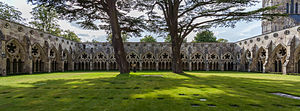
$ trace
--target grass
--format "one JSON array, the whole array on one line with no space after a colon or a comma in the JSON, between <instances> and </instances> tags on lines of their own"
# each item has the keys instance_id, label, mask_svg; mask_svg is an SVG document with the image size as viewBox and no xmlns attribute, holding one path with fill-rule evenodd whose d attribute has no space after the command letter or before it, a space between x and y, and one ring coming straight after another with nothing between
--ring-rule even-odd
<instances>
[{"instance_id":1,"label":"grass","mask_svg":"<svg viewBox=\"0 0 300 111\"><path fill-rule=\"evenodd\" d=\"M232 111L233 110L259 110L264 111L268 110L277 111L285 111L300 110L300 100L296 100L269 94L273 92L280 92L300 96L300 76L293 76L270 74L249 73L235 72L187 72L184 74L176 74L168 72L143 72L133 73L128 77L117 76L119 72L66 72L64 73L57 73L13 76L5 77L0 77L0 111L43 111L47 110L52 111L126 111L163 111L212 110ZM145 75L162 75L162 77L158 76L142 76Z\"/></svg>"}]
</instances>

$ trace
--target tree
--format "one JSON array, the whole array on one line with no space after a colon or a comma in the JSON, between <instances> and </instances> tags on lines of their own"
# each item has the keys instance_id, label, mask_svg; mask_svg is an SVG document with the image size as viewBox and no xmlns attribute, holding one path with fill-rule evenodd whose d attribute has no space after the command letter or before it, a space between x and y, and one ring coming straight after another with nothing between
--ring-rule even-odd
<instances>
[{"instance_id":1,"label":"tree","mask_svg":"<svg viewBox=\"0 0 300 111\"><path fill-rule=\"evenodd\" d=\"M199 31L194 38L193 42L197 43L202 42L217 42L216 37L215 37L213 32L208 30L204 31L203 31L199 33Z\"/></svg>"},{"instance_id":2,"label":"tree","mask_svg":"<svg viewBox=\"0 0 300 111\"><path fill-rule=\"evenodd\" d=\"M37 5L37 6L33 8L33 10L29 13L31 13L33 17L32 18L34 21L29 22L33 27L42 31L47 32L56 36L61 36L62 30L61 30L59 25L58 24L58 15L55 9L48 7L43 6L45 5Z\"/></svg>"},{"instance_id":3,"label":"tree","mask_svg":"<svg viewBox=\"0 0 300 111\"><path fill-rule=\"evenodd\" d=\"M63 32L65 33L61 35L63 36L62 37L66 38L66 39L78 42L81 42L81 40L73 31L67 30Z\"/></svg>"},{"instance_id":4,"label":"tree","mask_svg":"<svg viewBox=\"0 0 300 111\"><path fill-rule=\"evenodd\" d=\"M137 18L126 15L130 10L134 3L132 0L27 0L33 4L44 5L55 8L60 15L61 18L66 19L70 21L76 21L82 28L89 29L99 30L100 29L104 29L112 33L112 45L114 49L116 61L118 65L121 74L130 73L129 65L126 59L126 53L124 49L124 45L121 36L121 32L132 32L132 34L139 35L137 34L143 30L138 27L143 26L142 17ZM99 24L99 20L102 23L107 23L105 24Z\"/></svg>"},{"instance_id":5,"label":"tree","mask_svg":"<svg viewBox=\"0 0 300 111\"><path fill-rule=\"evenodd\" d=\"M128 42L129 37L126 33L122 33L121 37L123 42ZM112 34L109 34L106 39L108 42L112 43Z\"/></svg>"},{"instance_id":6,"label":"tree","mask_svg":"<svg viewBox=\"0 0 300 111\"><path fill-rule=\"evenodd\" d=\"M254 5L260 0L137 0L138 4L137 7L141 10L147 11L149 17L150 31L157 32L155 33L165 34L164 31L167 31L171 37L172 47L172 71L175 73L183 73L182 68L181 54L180 53L181 46L185 38L193 31L201 29L205 29L214 26L231 26L233 27L236 22L244 20L246 21L250 21L254 19L263 19L261 18L271 19L270 16L272 17L278 14L270 14L266 12L270 10L276 9L276 6L262 8L248 11L246 8Z\"/></svg>"},{"instance_id":7,"label":"tree","mask_svg":"<svg viewBox=\"0 0 300 111\"><path fill-rule=\"evenodd\" d=\"M18 23L24 24L25 19L22 16L21 18L22 12L18 10L14 7L13 6L9 6L9 5L2 2L0 2L0 18L6 20Z\"/></svg>"},{"instance_id":8,"label":"tree","mask_svg":"<svg viewBox=\"0 0 300 111\"><path fill-rule=\"evenodd\" d=\"M157 41L153 36L149 35L147 36L143 37L145 38L140 39L140 42L151 42L149 43L153 42L157 42Z\"/></svg>"},{"instance_id":9,"label":"tree","mask_svg":"<svg viewBox=\"0 0 300 111\"><path fill-rule=\"evenodd\" d=\"M228 40L221 38L217 40L217 42L222 43L227 43L228 41Z\"/></svg>"}]
</instances>

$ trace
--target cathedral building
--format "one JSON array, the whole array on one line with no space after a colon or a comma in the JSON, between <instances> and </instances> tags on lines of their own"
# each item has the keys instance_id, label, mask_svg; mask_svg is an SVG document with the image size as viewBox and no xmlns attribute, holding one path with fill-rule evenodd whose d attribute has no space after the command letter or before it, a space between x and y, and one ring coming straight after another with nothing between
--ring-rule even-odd
<instances>
[{"instance_id":1,"label":"cathedral building","mask_svg":"<svg viewBox=\"0 0 300 111\"><path fill-rule=\"evenodd\" d=\"M300 25L300 0L263 0L263 4L262 2L263 7L274 6L278 6L276 10L268 12L270 13L274 13L289 14L289 16L287 17L281 17L277 18L272 21L270 21L264 20L262 23L262 33L264 34L281 30L289 28Z\"/></svg>"}]
</instances>

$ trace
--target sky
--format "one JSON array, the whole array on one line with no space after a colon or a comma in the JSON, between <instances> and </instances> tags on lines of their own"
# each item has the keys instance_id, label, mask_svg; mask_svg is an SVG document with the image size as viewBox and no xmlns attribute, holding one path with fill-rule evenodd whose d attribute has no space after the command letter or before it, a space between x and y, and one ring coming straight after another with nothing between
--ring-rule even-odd
<instances>
[{"instance_id":1,"label":"sky","mask_svg":"<svg viewBox=\"0 0 300 111\"><path fill-rule=\"evenodd\" d=\"M229 42L235 42L239 40L255 36L261 34L261 21L254 21L250 22L238 22L234 28L223 27L213 28L209 29L212 30L217 38L223 38L229 40ZM103 30L96 30L98 31L90 30L86 30L81 28L75 23L68 23L70 22L64 20L60 20L58 24L63 28L61 29L74 31L81 39L82 42L91 41L94 39L100 42L106 42L107 33ZM32 16L30 13L32 9L34 6L30 4L27 3L27 0L0 0L0 1L8 4L9 5L13 6L22 12L22 17L26 18L28 22ZM147 34L154 36L157 40L159 42L163 42L164 38L160 37L156 37L156 35L155 34L147 33L142 34L145 35L149 35ZM187 38L188 42L192 41L197 32L192 32ZM127 41L132 42L139 42L139 40L143 37L132 37ZM254 9L262 7L261 6L261 4L259 4L255 6L250 8L250 9Z\"/></svg>"}]
</instances>

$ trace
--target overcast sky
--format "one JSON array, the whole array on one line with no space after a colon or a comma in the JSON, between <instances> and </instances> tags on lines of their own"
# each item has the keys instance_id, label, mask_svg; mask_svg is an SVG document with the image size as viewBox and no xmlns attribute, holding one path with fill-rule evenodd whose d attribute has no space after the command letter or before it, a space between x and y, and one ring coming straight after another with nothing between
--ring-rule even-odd
<instances>
[{"instance_id":1,"label":"overcast sky","mask_svg":"<svg viewBox=\"0 0 300 111\"><path fill-rule=\"evenodd\" d=\"M230 42L234 42L242 39L247 38L261 34L261 21L255 21L247 23L245 22L238 22L235 28L222 28L224 27L218 28L211 28L217 38L223 38L229 40ZM73 31L80 37L83 42L88 41L90 41L94 39L101 42L105 42L106 40L106 36L107 36L106 32L102 30L98 31L86 30L82 29L77 25L73 23L68 23L70 22L62 20L58 22L62 29L68 29ZM15 7L23 13L23 17L27 19L27 21L30 21L31 15L30 13L33 7L32 5L28 4L27 5L27 0L0 0L1 1ZM142 38L133 37L128 40L131 42L138 42ZM193 38L196 32L192 32L188 37L188 41L192 41ZM165 40L161 37L156 37L156 38L159 42L163 42ZM255 6L250 8L253 9L261 7L261 3Z\"/></svg>"}]
</instances>

